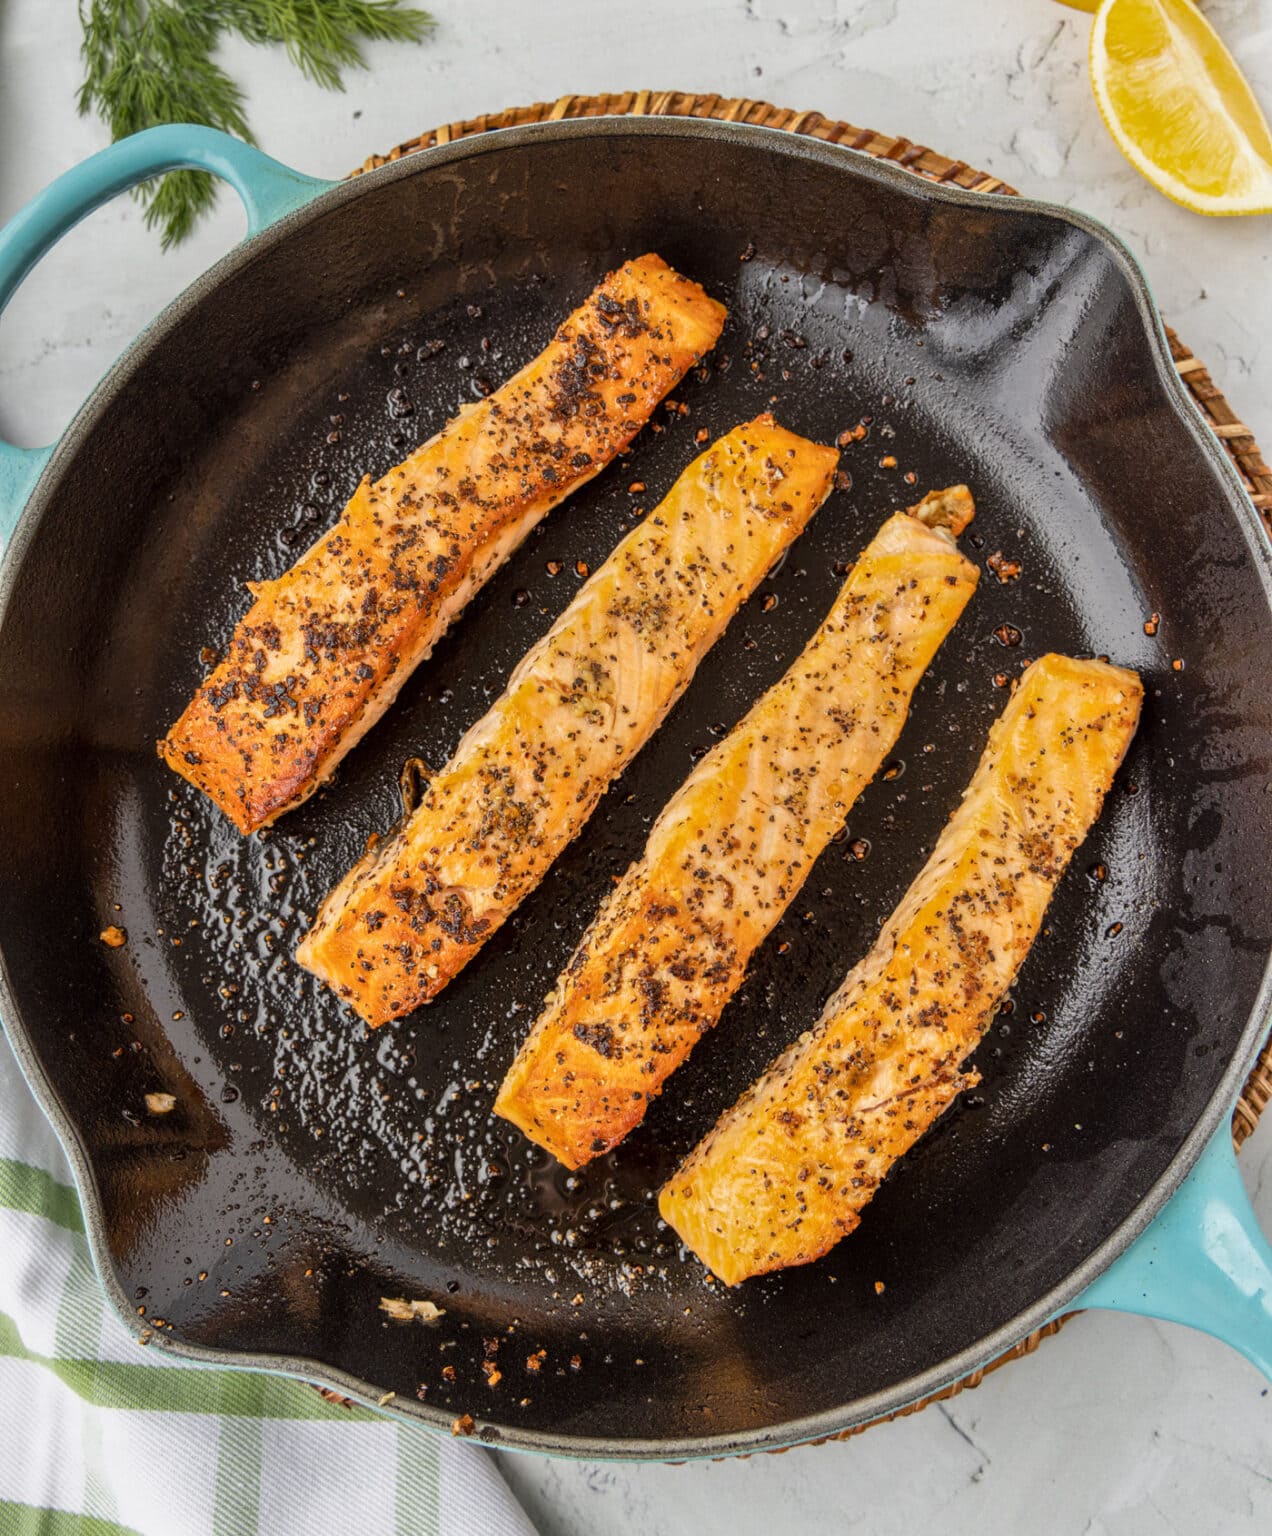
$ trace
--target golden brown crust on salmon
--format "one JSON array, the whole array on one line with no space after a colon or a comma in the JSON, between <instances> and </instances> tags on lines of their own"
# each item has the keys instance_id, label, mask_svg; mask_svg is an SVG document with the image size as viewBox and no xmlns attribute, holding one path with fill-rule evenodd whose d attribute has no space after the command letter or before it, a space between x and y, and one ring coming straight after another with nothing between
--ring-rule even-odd
<instances>
[{"instance_id":1,"label":"golden brown crust on salmon","mask_svg":"<svg viewBox=\"0 0 1272 1536\"><path fill-rule=\"evenodd\" d=\"M721 438L686 469L659 507L627 535L512 674L504 695L468 733L403 827L359 863L328 897L296 958L330 985L371 1025L399 1016L436 995L526 896L589 817L602 793L656 729L731 616L828 495L838 456L760 417Z\"/></svg>"},{"instance_id":2,"label":"golden brown crust on salmon","mask_svg":"<svg viewBox=\"0 0 1272 1536\"><path fill-rule=\"evenodd\" d=\"M974 509L966 486L937 493L885 523L857 562L826 618L796 661L724 740L702 759L653 824L645 851L605 900L506 1076L494 1109L572 1169L611 1149L631 1130L740 985L750 957L794 899L813 865L898 740L915 686L975 589L978 573L943 528L967 526Z\"/></svg>"},{"instance_id":3,"label":"golden brown crust on salmon","mask_svg":"<svg viewBox=\"0 0 1272 1536\"><path fill-rule=\"evenodd\" d=\"M426 657L463 605L542 517L628 445L663 397L719 338L725 309L653 254L612 272L563 324L543 353L488 397L470 407L379 481L362 481L338 522L281 577L252 586L253 604L236 629L225 655L158 748L168 765L210 796L244 833L263 826L308 797L389 705L414 667Z\"/></svg>"},{"instance_id":4,"label":"golden brown crust on salmon","mask_svg":"<svg viewBox=\"0 0 1272 1536\"><path fill-rule=\"evenodd\" d=\"M1135 673L1100 662L1047 655L1027 669L990 739L971 784L928 861L869 952L830 999L818 1023L781 1055L695 1149L660 1193L659 1211L700 1259L727 1283L818 1258L859 1224L861 1212L894 1162L918 1140L974 1076L961 1065L981 1039L1037 934L1056 883L1095 820L1137 725L1143 689Z\"/></svg>"}]
</instances>

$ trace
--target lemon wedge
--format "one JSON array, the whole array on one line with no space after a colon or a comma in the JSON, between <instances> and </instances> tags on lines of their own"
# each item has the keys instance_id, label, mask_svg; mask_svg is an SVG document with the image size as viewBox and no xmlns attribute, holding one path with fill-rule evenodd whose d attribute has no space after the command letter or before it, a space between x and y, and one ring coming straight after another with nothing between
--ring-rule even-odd
<instances>
[{"instance_id":1,"label":"lemon wedge","mask_svg":"<svg viewBox=\"0 0 1272 1536\"><path fill-rule=\"evenodd\" d=\"M1096 99L1109 131L1126 158L1157 188L1186 207L1210 215L1272 213L1272 131L1240 69L1212 27L1191 0L1102 0L1091 32L1090 67Z\"/></svg>"}]
</instances>

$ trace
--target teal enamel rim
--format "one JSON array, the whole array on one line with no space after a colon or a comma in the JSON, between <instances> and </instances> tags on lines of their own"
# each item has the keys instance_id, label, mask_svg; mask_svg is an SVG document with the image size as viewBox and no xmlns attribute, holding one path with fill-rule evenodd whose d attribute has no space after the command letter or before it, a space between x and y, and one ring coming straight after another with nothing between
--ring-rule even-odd
<instances>
[{"instance_id":1,"label":"teal enamel rim","mask_svg":"<svg viewBox=\"0 0 1272 1536\"><path fill-rule=\"evenodd\" d=\"M182 168L203 169L231 183L246 209L248 240L333 185L292 170L252 146L210 128L185 123L151 128L113 144L65 172L21 209L0 232L0 313L36 263L63 235L103 203L165 171ZM53 452L53 446L23 450L0 439L0 544L7 546L22 509Z\"/></svg>"},{"instance_id":2,"label":"teal enamel rim","mask_svg":"<svg viewBox=\"0 0 1272 1536\"><path fill-rule=\"evenodd\" d=\"M1266 1372L1272 1362L1272 1253L1262 1235L1231 1153L1230 1111L1272 1025L1272 958L1240 1043L1206 1109L1134 1212L1058 1286L1013 1320L962 1352L897 1386L834 1410L742 1434L686 1440L616 1441L524 1433L478 1420L476 1440L510 1451L612 1460L687 1460L781 1449L834 1436L924 1399L990 1362L1052 1318L1085 1307L1106 1307L1185 1323L1226 1340ZM356 180L333 183L307 178L224 136L194 127L151 130L208 155L151 163L149 172L192 163L226 176L240 192L249 211L249 239L195 282L132 345L138 350L213 292L222 276L253 256L246 246L278 238L319 213L360 196L369 177L381 183L532 140L589 135L730 136L760 147L841 166L912 196L1015 216L1040 215L1080 230L1109 251L1135 295L1163 395L1211 465L1243 532L1272 609L1272 546L1232 464L1175 371L1164 328L1143 272L1125 245L1100 222L1064 207L1028 198L996 198L922 180L906 169L855 150L775 129L703 119L610 116L499 129L392 161ZM131 1328L135 1317L113 1274L96 1176L77 1134L21 1027L5 1026L20 1066L66 1150L84 1207L89 1246L103 1287L122 1321ZM306 1379L394 1417L444 1432L450 1421L409 1400L385 1405L381 1388L317 1360L208 1348L158 1336L151 1343L183 1359ZM37 519L47 488L88 422L109 407L119 364L86 403L55 449L33 450L24 463L24 487L0 529L14 526L24 498ZM25 540L23 528L0 561L0 605L6 600ZM146 176L115 181L45 238L41 251L100 201ZM54 190L113 152L109 149L63 177L18 216L22 220ZM0 234L0 297L7 298L17 279L4 286L6 242L11 226ZM0 444L0 520L5 513L5 456L21 452ZM0 998L6 1018L13 1018L13 998L0 963ZM267 169L250 202L244 187L262 162ZM56 453L52 475L40 482L44 464Z\"/></svg>"}]
</instances>

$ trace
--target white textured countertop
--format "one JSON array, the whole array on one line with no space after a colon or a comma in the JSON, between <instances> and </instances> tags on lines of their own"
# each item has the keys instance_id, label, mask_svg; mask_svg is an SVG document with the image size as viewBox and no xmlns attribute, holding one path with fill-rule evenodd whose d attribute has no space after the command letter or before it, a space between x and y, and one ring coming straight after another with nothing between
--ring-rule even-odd
<instances>
[{"instance_id":1,"label":"white textured countertop","mask_svg":"<svg viewBox=\"0 0 1272 1536\"><path fill-rule=\"evenodd\" d=\"M373 73L352 78L343 98L308 86L275 52L234 47L231 65L249 85L249 113L264 149L301 169L330 176L437 123L560 94L652 86L756 96L905 135L966 159L1030 193L1084 209L1110 225L1143 261L1162 309L1272 453L1272 220L1202 220L1161 199L1120 158L1100 123L1085 76L1087 18L1047 0L646 0L639 7L589 0L433 0L440 29L424 47L372 49ZM997 1531L1131 1536L1272 1531L1272 1396L1255 1371L1217 1343L1179 1328L1093 1313L968 1395L852 1441L741 1462L646 1468L510 1458L505 1470L546 1536L619 1536L686 1532L754 1536L802 1529L876 1536ZM51 439L116 354L161 305L238 238L243 218L229 193L192 242L165 258L126 198L98 212L40 266L0 323L0 436L31 444ZM75 116L78 28L70 0L10 0L0 7L0 221L52 177L106 142L100 124ZM1272 0L1202 0L1270 108L1272 104ZM1272 1230L1272 1115L1242 1157L1265 1229Z\"/></svg>"}]
</instances>

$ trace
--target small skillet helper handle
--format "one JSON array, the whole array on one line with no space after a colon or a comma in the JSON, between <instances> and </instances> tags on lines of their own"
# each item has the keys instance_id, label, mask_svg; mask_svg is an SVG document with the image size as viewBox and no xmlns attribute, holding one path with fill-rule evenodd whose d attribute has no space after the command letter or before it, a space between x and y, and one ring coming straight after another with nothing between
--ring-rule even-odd
<instances>
[{"instance_id":1,"label":"small skillet helper handle","mask_svg":"<svg viewBox=\"0 0 1272 1536\"><path fill-rule=\"evenodd\" d=\"M28 203L0 232L0 312L33 266L63 234L108 199L164 172L181 168L203 169L228 181L240 196L246 212L249 238L335 184L297 173L245 143L213 129L197 125L175 124L153 128L119 141L70 169ZM20 449L0 439L0 544L6 547L19 517L53 449Z\"/></svg>"},{"instance_id":2,"label":"small skillet helper handle","mask_svg":"<svg viewBox=\"0 0 1272 1536\"><path fill-rule=\"evenodd\" d=\"M1229 1121L1225 1120L1181 1186L1136 1241L1076 1300L1075 1308L1103 1307L1186 1324L1217 1337L1235 1348L1272 1381L1272 1247L1263 1235L1236 1163Z\"/></svg>"}]
</instances>

